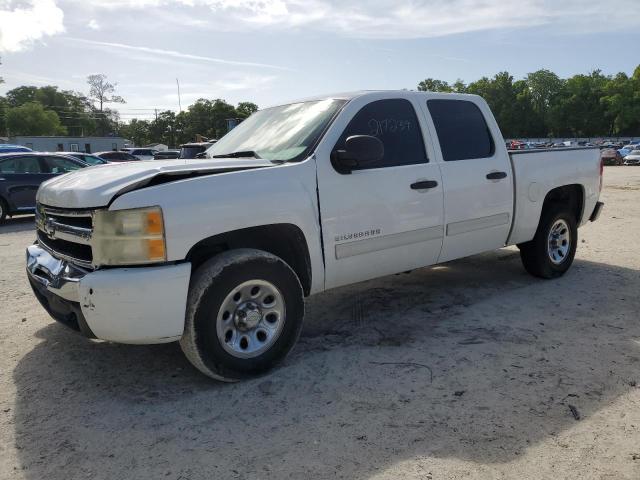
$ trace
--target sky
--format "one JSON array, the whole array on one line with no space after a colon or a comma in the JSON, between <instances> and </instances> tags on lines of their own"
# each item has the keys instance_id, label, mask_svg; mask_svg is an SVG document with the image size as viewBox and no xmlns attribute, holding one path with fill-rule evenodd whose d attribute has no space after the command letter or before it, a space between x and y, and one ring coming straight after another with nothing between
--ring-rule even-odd
<instances>
[{"instance_id":1,"label":"sky","mask_svg":"<svg viewBox=\"0 0 640 480\"><path fill-rule=\"evenodd\" d=\"M640 0L396 0L128 0L0 0L0 75L6 82L0 85L0 95L20 85L56 85L63 89L87 93L86 76L101 72L117 85L117 92L128 103L116 106L123 119L152 117L155 110L179 110L176 79L180 80L182 109L200 98L222 98L229 102L252 101L262 107L320 94L365 89L415 89L420 80L430 77L452 82L459 78L468 82L506 70L517 78L545 67L564 77L600 68L605 74L630 73L640 64Z\"/></svg>"}]
</instances>

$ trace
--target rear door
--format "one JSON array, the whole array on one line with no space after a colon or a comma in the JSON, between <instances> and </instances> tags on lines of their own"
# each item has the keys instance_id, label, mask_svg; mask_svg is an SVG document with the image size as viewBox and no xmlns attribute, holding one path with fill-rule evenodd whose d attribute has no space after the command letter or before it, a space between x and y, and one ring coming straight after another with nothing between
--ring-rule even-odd
<instances>
[{"instance_id":1,"label":"rear door","mask_svg":"<svg viewBox=\"0 0 640 480\"><path fill-rule=\"evenodd\" d=\"M326 270L325 277L326 289L435 263L441 249L443 230L442 184L438 165L431 160L433 152L430 142L425 143L426 127L415 111L420 112L419 106L407 98L380 98L382 94L357 98L348 103L325 136L316 153L319 197ZM343 174L335 170L330 161L331 151L342 149L346 138L353 135L371 135L380 139L384 145L385 153L381 162ZM428 181L433 185L429 188L418 188Z\"/></svg>"},{"instance_id":2,"label":"rear door","mask_svg":"<svg viewBox=\"0 0 640 480\"><path fill-rule=\"evenodd\" d=\"M0 160L0 182L2 182L7 199L12 206L18 210L29 210L35 208L35 201L36 193L41 183L49 177L44 172L43 165L38 156L32 155L17 156L6 159Z\"/></svg>"},{"instance_id":3,"label":"rear door","mask_svg":"<svg viewBox=\"0 0 640 480\"><path fill-rule=\"evenodd\" d=\"M506 149L502 145L502 137L486 103L478 98L469 97L464 99L453 99L433 98L426 102L440 146L442 180L444 185L445 234L439 262L446 261L502 247L506 243L512 220L513 202L513 181L509 157Z\"/></svg>"}]
</instances>

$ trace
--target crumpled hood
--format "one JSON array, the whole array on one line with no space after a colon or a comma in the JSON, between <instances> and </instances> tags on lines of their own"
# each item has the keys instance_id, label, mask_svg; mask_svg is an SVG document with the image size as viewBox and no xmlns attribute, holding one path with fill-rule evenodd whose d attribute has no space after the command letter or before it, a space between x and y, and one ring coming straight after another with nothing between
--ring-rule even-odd
<instances>
[{"instance_id":1,"label":"crumpled hood","mask_svg":"<svg viewBox=\"0 0 640 480\"><path fill-rule=\"evenodd\" d=\"M108 164L85 168L56 177L42 184L37 192L37 202L52 207L81 209L106 206L118 194L146 186L161 179L169 182L173 176L177 180L193 175L205 175L265 167L270 167L275 164L267 160L223 158L219 159L193 159L155 160Z\"/></svg>"}]
</instances>

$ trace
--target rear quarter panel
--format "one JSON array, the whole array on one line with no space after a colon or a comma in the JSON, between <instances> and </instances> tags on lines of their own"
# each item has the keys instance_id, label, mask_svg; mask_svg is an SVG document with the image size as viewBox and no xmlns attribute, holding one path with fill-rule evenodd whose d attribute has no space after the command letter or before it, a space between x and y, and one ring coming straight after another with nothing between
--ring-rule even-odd
<instances>
[{"instance_id":1,"label":"rear quarter panel","mask_svg":"<svg viewBox=\"0 0 640 480\"><path fill-rule=\"evenodd\" d=\"M567 185L581 185L584 196L584 205L579 225L586 223L598 200L600 191L600 151L596 148L577 148L573 149L558 149L509 152L515 179L515 206L514 221L508 244L516 244L528 241L534 237L539 221L545 197L552 189Z\"/></svg>"}]
</instances>

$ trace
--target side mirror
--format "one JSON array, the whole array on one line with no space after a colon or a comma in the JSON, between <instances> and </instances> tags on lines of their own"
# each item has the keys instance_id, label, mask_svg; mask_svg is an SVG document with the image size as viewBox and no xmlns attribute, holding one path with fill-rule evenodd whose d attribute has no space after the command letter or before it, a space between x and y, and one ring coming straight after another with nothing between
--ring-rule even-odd
<instances>
[{"instance_id":1,"label":"side mirror","mask_svg":"<svg viewBox=\"0 0 640 480\"><path fill-rule=\"evenodd\" d=\"M195 155L196 160L197 159L202 159L206 158L206 152L201 152Z\"/></svg>"},{"instance_id":2,"label":"side mirror","mask_svg":"<svg viewBox=\"0 0 640 480\"><path fill-rule=\"evenodd\" d=\"M345 142L345 146L343 150L336 150L332 152L331 157L332 164L339 173L346 174L350 174L354 168L364 166L378 162L384 158L384 144L376 137L365 135L355 135L347 138Z\"/></svg>"}]
</instances>

